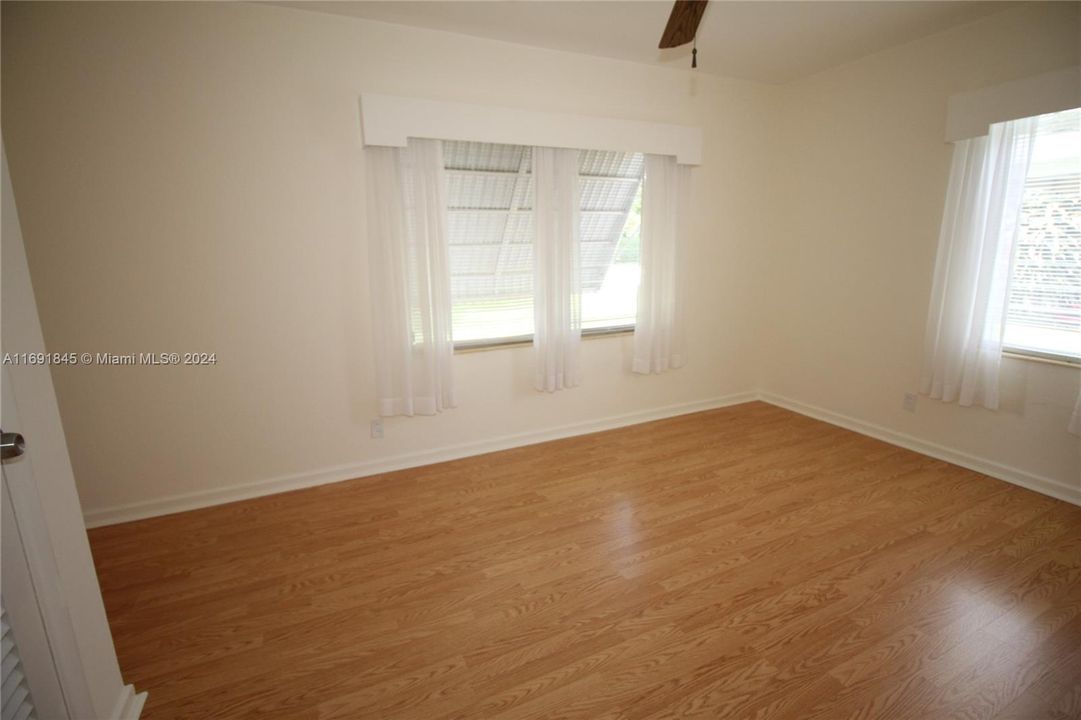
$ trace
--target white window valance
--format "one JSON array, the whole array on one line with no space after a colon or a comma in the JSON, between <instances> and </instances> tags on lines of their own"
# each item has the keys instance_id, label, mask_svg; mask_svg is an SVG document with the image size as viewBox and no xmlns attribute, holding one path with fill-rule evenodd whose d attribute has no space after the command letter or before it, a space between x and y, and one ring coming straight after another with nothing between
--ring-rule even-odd
<instances>
[{"instance_id":1,"label":"white window valance","mask_svg":"<svg viewBox=\"0 0 1081 720\"><path fill-rule=\"evenodd\" d=\"M702 133L700 128L670 124L537 111L514 108L468 104L368 93L361 94L361 118L364 145L405 147L410 137L594 150L622 151L674 156L679 164L696 165L701 163Z\"/></svg>"},{"instance_id":2,"label":"white window valance","mask_svg":"<svg viewBox=\"0 0 1081 720\"><path fill-rule=\"evenodd\" d=\"M1081 107L1081 66L1072 66L1058 70L993 86L955 95L949 99L946 128L946 142L953 142L987 135L992 124Z\"/></svg>"}]
</instances>

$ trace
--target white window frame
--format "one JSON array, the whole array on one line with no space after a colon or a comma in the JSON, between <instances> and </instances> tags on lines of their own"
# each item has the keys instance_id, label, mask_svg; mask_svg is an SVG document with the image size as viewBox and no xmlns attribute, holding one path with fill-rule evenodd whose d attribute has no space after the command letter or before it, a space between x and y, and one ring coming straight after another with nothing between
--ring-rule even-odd
<instances>
[{"instance_id":1,"label":"white window frame","mask_svg":"<svg viewBox=\"0 0 1081 720\"><path fill-rule=\"evenodd\" d=\"M451 102L365 92L360 94L360 119L363 146L406 147L410 137L435 139L642 153L674 156L680 164L701 165L703 149L703 134L700 127L628 119L545 112L516 108ZM532 343L531 335L494 341L483 341L455 343L455 352L489 349ZM633 333L634 326L583 330L582 338L594 338Z\"/></svg>"},{"instance_id":2,"label":"white window frame","mask_svg":"<svg viewBox=\"0 0 1081 720\"><path fill-rule=\"evenodd\" d=\"M1053 71L955 95L949 98L945 128L945 139L948 143L988 134L990 124L1068 110L1081 106L1081 66L1070 66ZM1004 345L1002 354L1012 358L1074 366L1081 365L1081 357L1045 352Z\"/></svg>"},{"instance_id":3,"label":"white window frame","mask_svg":"<svg viewBox=\"0 0 1081 720\"><path fill-rule=\"evenodd\" d=\"M483 338L455 341L454 346L455 352L465 352L527 345L532 344L533 338L532 333L512 336ZM591 339L632 334L635 329L635 322L588 328L583 328L581 334L584 339ZM521 166L516 170L507 170L497 171L487 170L447 169L448 173L513 176L520 182L524 171ZM636 187L640 191L642 176L635 178L631 176L587 174L578 177L627 182L634 180ZM582 216L592 213L611 213L615 211L581 209ZM508 212L532 212L532 210L520 210L512 205ZM448 212L458 212L457 208L448 208ZM469 210L460 210L466 213L475 211Z\"/></svg>"},{"instance_id":4,"label":"white window frame","mask_svg":"<svg viewBox=\"0 0 1081 720\"><path fill-rule=\"evenodd\" d=\"M1081 365L1081 348L1078 349L1078 354L1013 345L1004 341L1002 351L1004 356L1070 365ZM1014 262L1011 262L1011 272L1010 285L1012 286L1014 281L1013 274L1016 270L1015 263L1019 247L1015 247L1015 255ZM1009 329L1010 299L1008 296L1006 312L1005 327ZM1080 110L1076 108L1066 108L1070 110ZM1029 178L1025 178L1027 183Z\"/></svg>"}]
</instances>

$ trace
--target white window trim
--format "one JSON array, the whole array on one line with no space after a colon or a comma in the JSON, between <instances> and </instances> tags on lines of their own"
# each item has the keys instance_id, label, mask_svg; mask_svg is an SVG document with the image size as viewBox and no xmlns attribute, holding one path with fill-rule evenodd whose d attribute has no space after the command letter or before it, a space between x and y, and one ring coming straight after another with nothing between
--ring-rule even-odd
<instances>
[{"instance_id":1,"label":"white window trim","mask_svg":"<svg viewBox=\"0 0 1081 720\"><path fill-rule=\"evenodd\" d=\"M1081 66L1069 66L1060 69L951 96L948 100L945 134L946 142L951 143L988 134L991 124L1063 111L1081 106ZM1003 345L1002 355L1015 359L1064 365L1075 367L1081 363L1081 358L1071 355L1032 350L1026 348Z\"/></svg>"},{"instance_id":2,"label":"white window trim","mask_svg":"<svg viewBox=\"0 0 1081 720\"><path fill-rule=\"evenodd\" d=\"M1043 349L1013 344L1003 341L1001 356L1022 360L1073 367L1081 366L1081 355L1065 350L1057 349ZM1080 83L1075 93L1076 105L1051 112L1056 113L1074 109L1081 104L1081 68L1066 69L1071 71L1074 78L1073 82ZM1037 76L1045 81L1052 76L1062 77L1071 74L1064 71ZM1007 301L1007 318L1005 328L1009 327L1009 306L1010 297ZM1065 101L1067 93L1058 93L1059 101ZM1051 94L1045 96L1046 106L1050 106ZM1041 86L1045 89L1050 87L1049 82L1043 82ZM1011 276L1015 269L1011 262ZM1007 85L1014 86L1018 83L1008 83Z\"/></svg>"},{"instance_id":3,"label":"white window trim","mask_svg":"<svg viewBox=\"0 0 1081 720\"><path fill-rule=\"evenodd\" d=\"M369 93L362 93L361 98L361 120L364 145L404 147L409 137L596 150L622 151L674 156L680 164L701 165L702 147L702 128L642 121L546 112L504 107L467 104Z\"/></svg>"},{"instance_id":4,"label":"white window trim","mask_svg":"<svg viewBox=\"0 0 1081 720\"><path fill-rule=\"evenodd\" d=\"M455 342L454 347L455 354L468 353L531 346L533 342L533 334L505 338ZM635 331L635 324L581 330L581 340L592 340L633 335Z\"/></svg>"},{"instance_id":5,"label":"white window trim","mask_svg":"<svg viewBox=\"0 0 1081 720\"><path fill-rule=\"evenodd\" d=\"M1002 356L1015 359L1020 360L1053 364L1076 368L1081 367L1081 357L1069 355L1027 349L1009 346L1003 346Z\"/></svg>"}]
</instances>

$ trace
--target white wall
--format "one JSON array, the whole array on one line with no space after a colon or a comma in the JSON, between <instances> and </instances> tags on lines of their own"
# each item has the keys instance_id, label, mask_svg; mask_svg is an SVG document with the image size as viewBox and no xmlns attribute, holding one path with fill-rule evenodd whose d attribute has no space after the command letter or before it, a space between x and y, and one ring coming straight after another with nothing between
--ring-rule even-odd
<instances>
[{"instance_id":1,"label":"white wall","mask_svg":"<svg viewBox=\"0 0 1081 720\"><path fill-rule=\"evenodd\" d=\"M47 343L54 352L216 351L215 368L54 368L53 373L84 509L93 517L101 510L327 470L332 478L397 456L717 398L754 388L756 370L751 346L758 318L747 303L753 279L749 270L771 200L762 195L778 89L695 74L289 9L248 4L3 4L3 122ZM677 372L647 378L628 373L629 337L590 340L583 345L583 387L551 396L533 392L528 348L456 356L459 408L439 417L389 420L385 440L369 440L369 420L375 416L369 325L358 97L361 90L704 126L704 165L694 171L693 265L690 363Z\"/></svg>"},{"instance_id":2,"label":"white wall","mask_svg":"<svg viewBox=\"0 0 1081 720\"><path fill-rule=\"evenodd\" d=\"M23 434L27 444L26 456L4 470L9 482L32 483L38 501L27 512L38 510L40 514L18 516L20 534L28 544L34 542L31 559L49 548L53 557L38 566L39 572L48 572L47 580L36 586L37 601L52 617L51 652L78 654L56 658L67 707L76 717L126 718L134 699L131 687L123 684L91 554L49 369L39 365L14 364L7 367L19 424L6 430ZM2 158L2 230L0 316L2 353L43 353L45 348L5 153ZM59 616L66 612L67 622ZM5 426L11 418L5 415Z\"/></svg>"},{"instance_id":3,"label":"white wall","mask_svg":"<svg viewBox=\"0 0 1081 720\"><path fill-rule=\"evenodd\" d=\"M902 410L903 393L918 391L926 316L952 147L944 142L948 96L1078 63L1081 50L1078 3L1026 4L797 82L785 88L785 125L777 173L786 202L783 226L766 250L776 274L763 286L771 320L762 346L763 388L778 395L1019 470L1035 484L1042 480L1065 489L1064 495L1081 498L1081 440L1065 431L1081 379L1077 369L1007 358L1002 379L1003 405L998 413L920 398L915 414Z\"/></svg>"},{"instance_id":4,"label":"white wall","mask_svg":"<svg viewBox=\"0 0 1081 720\"><path fill-rule=\"evenodd\" d=\"M340 477L441 448L477 449L494 437L547 431L630 414L639 417L759 389L1018 469L1029 477L1081 487L1081 449L1064 428L1078 377L1074 370L1011 360L1006 371L1006 407L997 414L921 400L915 415L900 410L902 392L917 389L926 308L949 161L943 134L948 95L1077 62L1077 4L1028 4L787 86L777 87L277 7L248 4L2 4L3 9L3 123L47 344L53 351L210 351L220 358L215 368L55 368L53 373L84 509L99 520L184 506L162 500L185 495L191 503L237 496L251 483ZM627 372L629 337L585 342L583 387L551 396L532 391L528 348L456 356L460 408L439 417L390 420L384 441L368 439L368 422L374 415L357 96L364 91L703 126L705 161L693 176L691 364L661 377L638 377Z\"/></svg>"}]
</instances>

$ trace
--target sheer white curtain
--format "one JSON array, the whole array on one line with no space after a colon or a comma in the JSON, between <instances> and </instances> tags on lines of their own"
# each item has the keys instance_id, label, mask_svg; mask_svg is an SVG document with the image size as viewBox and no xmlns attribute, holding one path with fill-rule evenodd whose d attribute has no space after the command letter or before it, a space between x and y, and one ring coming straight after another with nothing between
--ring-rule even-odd
<instances>
[{"instance_id":1,"label":"sheer white curtain","mask_svg":"<svg viewBox=\"0 0 1081 720\"><path fill-rule=\"evenodd\" d=\"M534 212L535 237L534 252L534 348L537 389L549 392L577 386L580 378L579 350L581 331L581 292L579 258L579 208L578 151L564 148L534 147L533 152L533 167L535 187Z\"/></svg>"},{"instance_id":2,"label":"sheer white curtain","mask_svg":"<svg viewBox=\"0 0 1081 720\"><path fill-rule=\"evenodd\" d=\"M1008 284L1022 196L1031 153L1035 119L1029 118L992 125L987 136L958 141L955 147L941 231L927 325L922 391L930 397L964 405L978 404L990 409L998 409L998 380L1008 296Z\"/></svg>"},{"instance_id":3,"label":"sheer white curtain","mask_svg":"<svg viewBox=\"0 0 1081 720\"><path fill-rule=\"evenodd\" d=\"M1081 436L1081 390L1079 390L1074 409L1067 430L1071 433L1075 435Z\"/></svg>"},{"instance_id":4,"label":"sheer white curtain","mask_svg":"<svg viewBox=\"0 0 1081 720\"><path fill-rule=\"evenodd\" d=\"M440 140L410 139L407 148L370 147L366 150L368 199L369 256L379 413L384 416L424 414L429 415L454 406L451 365L453 352L447 225L447 188Z\"/></svg>"},{"instance_id":5,"label":"sheer white curtain","mask_svg":"<svg viewBox=\"0 0 1081 720\"><path fill-rule=\"evenodd\" d=\"M673 156L646 155L642 202L641 248L641 278L639 286L632 369L636 373L659 373L682 366L686 360L683 317L683 299L685 292L685 278L682 272L683 215L687 209L686 196L689 184L689 167L678 164Z\"/></svg>"}]
</instances>

